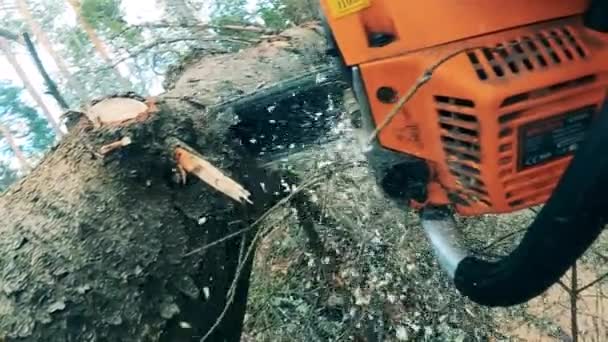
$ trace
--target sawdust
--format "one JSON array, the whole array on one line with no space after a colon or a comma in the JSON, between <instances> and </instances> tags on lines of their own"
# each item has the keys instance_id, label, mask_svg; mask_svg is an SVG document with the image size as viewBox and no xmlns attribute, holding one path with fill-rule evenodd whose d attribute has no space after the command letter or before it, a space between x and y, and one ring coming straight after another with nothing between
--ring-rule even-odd
<instances>
[{"instance_id":1,"label":"sawdust","mask_svg":"<svg viewBox=\"0 0 608 342\"><path fill-rule=\"evenodd\" d=\"M322 272L324 260L318 258L306 245L306 237L292 217L277 228L277 233L263 241L253 277L249 314L246 324L248 337L258 341L282 341L295 340L362 341L538 341L554 341L561 338L565 341L569 330L569 302L564 299L562 288L553 287L548 293L526 305L503 309L492 309L481 307L460 296L439 268L421 229L416 214L408 211L400 204L388 201L377 186L365 163L354 131L346 118L336 123L332 133L336 137L317 147L271 157L268 166L287 169L303 174L320 167L349 164L353 166L336 173L310 192L322 215L314 219L324 247L335 255L335 271L329 277ZM458 222L471 248L490 257L507 254L515 247L536 215L531 209L507 215L488 215L472 218L460 218ZM581 341L605 341L605 327L597 329L598 320L590 316L605 317L605 304L593 309L599 284L581 295L580 310ZM584 285L600 272L600 264L590 263L580 273L580 286ZM560 300L551 311L546 308ZM604 337L593 340L592 336Z\"/></svg>"}]
</instances>

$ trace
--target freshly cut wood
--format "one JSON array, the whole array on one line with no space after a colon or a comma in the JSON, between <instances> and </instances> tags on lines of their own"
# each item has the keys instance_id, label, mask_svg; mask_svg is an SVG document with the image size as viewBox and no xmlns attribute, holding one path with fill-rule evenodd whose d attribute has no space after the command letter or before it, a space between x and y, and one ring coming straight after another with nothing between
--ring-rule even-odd
<instances>
[{"instance_id":1,"label":"freshly cut wood","mask_svg":"<svg viewBox=\"0 0 608 342\"><path fill-rule=\"evenodd\" d=\"M88 108L87 115L92 122L103 125L113 125L122 124L129 121L141 120L150 113L150 108L148 104L136 99L125 97L111 97L100 101Z\"/></svg>"},{"instance_id":2,"label":"freshly cut wood","mask_svg":"<svg viewBox=\"0 0 608 342\"><path fill-rule=\"evenodd\" d=\"M246 307L252 256L254 237L265 213L286 194L279 172L262 168L258 160L262 148L271 150L277 144L300 137L306 143L327 126L320 123L326 118L302 113L335 113L325 109L341 95L343 84L339 82L301 82L303 75L309 75L328 62L323 56L325 47L321 36L311 29L294 28L281 35L290 38L279 45L268 41L236 53L204 57L182 68L168 78L169 91L152 101L133 96L110 97L93 104L84 115L70 111L70 131L30 174L0 197L0 341L195 341L208 334L210 341L239 341ZM266 94L273 94L272 88L293 90L290 96L272 101L254 96L262 82ZM197 176L185 184L179 182L179 167ZM254 105L256 100L270 104L275 110ZM288 84L292 79L299 80L299 88ZM243 96L253 100L248 105Z\"/></svg>"},{"instance_id":3,"label":"freshly cut wood","mask_svg":"<svg viewBox=\"0 0 608 342\"><path fill-rule=\"evenodd\" d=\"M206 160L193 149L183 143L178 141L175 146L175 155L178 166L181 171L180 175L184 184L186 183L186 174L189 173L193 174L201 180L227 196L240 203L246 202L253 205L253 203L250 199L251 193L242 187L243 186L225 175L221 171Z\"/></svg>"},{"instance_id":4,"label":"freshly cut wood","mask_svg":"<svg viewBox=\"0 0 608 342\"><path fill-rule=\"evenodd\" d=\"M106 155L114 151L127 146L131 144L132 142L131 138L129 137L123 137L123 138L117 141L108 144L101 147L100 152L102 155Z\"/></svg>"}]
</instances>

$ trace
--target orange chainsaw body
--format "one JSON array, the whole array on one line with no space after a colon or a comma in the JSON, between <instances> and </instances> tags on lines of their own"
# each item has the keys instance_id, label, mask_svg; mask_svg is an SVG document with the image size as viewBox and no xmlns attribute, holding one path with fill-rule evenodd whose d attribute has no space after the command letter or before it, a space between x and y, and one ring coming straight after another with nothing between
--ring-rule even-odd
<instances>
[{"instance_id":1,"label":"orange chainsaw body","mask_svg":"<svg viewBox=\"0 0 608 342\"><path fill-rule=\"evenodd\" d=\"M482 0L455 1L451 0L405 1L381 0L321 0L322 7L345 64L358 69L362 79L372 121L378 126L395 105L395 101L408 92L429 67L451 54L461 51L434 70L429 82L421 86L387 127L379 133L378 142L382 148L424 160L430 172L426 187L427 195L422 205L452 205L460 215L510 212L544 203L548 199L607 96L608 86L608 38L584 27L581 15L588 6L588 0L512 0L503 2ZM388 88L396 95L388 99L380 94ZM384 36L379 45L370 40L380 34Z\"/></svg>"}]
</instances>

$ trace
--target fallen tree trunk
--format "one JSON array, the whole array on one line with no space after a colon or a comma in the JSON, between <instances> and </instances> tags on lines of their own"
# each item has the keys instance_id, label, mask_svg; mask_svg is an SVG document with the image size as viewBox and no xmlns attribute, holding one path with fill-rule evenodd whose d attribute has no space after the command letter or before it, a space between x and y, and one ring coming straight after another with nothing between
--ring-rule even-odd
<instances>
[{"instance_id":1,"label":"fallen tree trunk","mask_svg":"<svg viewBox=\"0 0 608 342\"><path fill-rule=\"evenodd\" d=\"M316 137L323 125L306 123L326 111L327 101L339 96L343 85L318 71L323 62L324 41L314 30L299 28L281 34L281 39L262 42L258 46L232 54L205 57L185 67L168 92L155 99L143 99L133 95L108 98L95 103L86 114L70 113L70 132L30 175L11 188L0 199L0 341L190 341L208 337L208 341L239 341L245 308L252 255L249 251L262 214L278 200L288 194L281 183L281 174L261 168L255 160L300 132L298 143L303 144ZM269 96L277 95L276 89L288 89L292 96L268 101ZM262 98L255 94L261 91L270 95Z\"/></svg>"}]
</instances>

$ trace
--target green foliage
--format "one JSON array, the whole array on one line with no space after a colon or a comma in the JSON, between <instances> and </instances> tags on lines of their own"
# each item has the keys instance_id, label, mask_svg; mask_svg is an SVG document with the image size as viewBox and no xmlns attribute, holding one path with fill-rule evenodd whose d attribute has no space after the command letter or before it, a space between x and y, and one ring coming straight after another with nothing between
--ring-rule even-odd
<instances>
[{"instance_id":1,"label":"green foliage","mask_svg":"<svg viewBox=\"0 0 608 342\"><path fill-rule=\"evenodd\" d=\"M17 181L18 177L17 172L13 169L10 166L7 161L0 161L0 193L2 193L9 186L16 181Z\"/></svg>"},{"instance_id":2,"label":"green foliage","mask_svg":"<svg viewBox=\"0 0 608 342\"><path fill-rule=\"evenodd\" d=\"M84 0L81 4L81 15L94 29L99 30L109 29L112 30L119 30L127 25L123 18L120 8L120 0Z\"/></svg>"},{"instance_id":3,"label":"green foliage","mask_svg":"<svg viewBox=\"0 0 608 342\"><path fill-rule=\"evenodd\" d=\"M120 6L121 0L83 0L81 6L81 15L95 30L105 34L108 38L114 38L118 36L131 44L136 44L140 36L140 31L129 27L128 24L124 18L124 14Z\"/></svg>"},{"instance_id":4,"label":"green foliage","mask_svg":"<svg viewBox=\"0 0 608 342\"><path fill-rule=\"evenodd\" d=\"M16 87L5 81L0 81L0 119L11 131L16 138L23 142L22 147L23 151L30 155L36 155L41 153L51 146L55 139L54 133L46 119L33 108L24 102L21 98L22 89Z\"/></svg>"},{"instance_id":5,"label":"green foliage","mask_svg":"<svg viewBox=\"0 0 608 342\"><path fill-rule=\"evenodd\" d=\"M88 38L85 32L76 28L70 29L68 28L61 33L65 44L65 48L67 49L71 64L79 65L81 61L91 58L91 54L93 47Z\"/></svg>"},{"instance_id":6,"label":"green foliage","mask_svg":"<svg viewBox=\"0 0 608 342\"><path fill-rule=\"evenodd\" d=\"M9 82L0 80L0 121L11 133L16 142L27 157L33 159L40 155L48 149L55 140L54 132L49 125L46 119L30 106L21 99L22 89L10 84ZM4 191L5 189L18 179L17 171L11 167L10 161L13 156L13 152L5 140L0 135L0 192Z\"/></svg>"},{"instance_id":7,"label":"green foliage","mask_svg":"<svg viewBox=\"0 0 608 342\"><path fill-rule=\"evenodd\" d=\"M65 19L63 15L67 8L65 0L38 0L39 2L28 0L28 5L33 14L34 18L42 27L49 27L55 25L61 25L65 24Z\"/></svg>"},{"instance_id":8,"label":"green foliage","mask_svg":"<svg viewBox=\"0 0 608 342\"><path fill-rule=\"evenodd\" d=\"M262 0L258 2L256 13L264 22L266 26L278 30L283 29L293 24L297 25L317 18L319 13L318 6L318 2L315 0Z\"/></svg>"},{"instance_id":9,"label":"green foliage","mask_svg":"<svg viewBox=\"0 0 608 342\"><path fill-rule=\"evenodd\" d=\"M285 6L281 6L283 1L277 0L265 0L258 3L257 13L261 18L264 22L266 26L275 29L282 29L286 27L288 22L282 13Z\"/></svg>"},{"instance_id":10,"label":"green foliage","mask_svg":"<svg viewBox=\"0 0 608 342\"><path fill-rule=\"evenodd\" d=\"M244 24L249 22L251 18L250 14L246 11L247 0L216 0L213 5L211 13L212 22L219 25L224 24Z\"/></svg>"}]
</instances>

